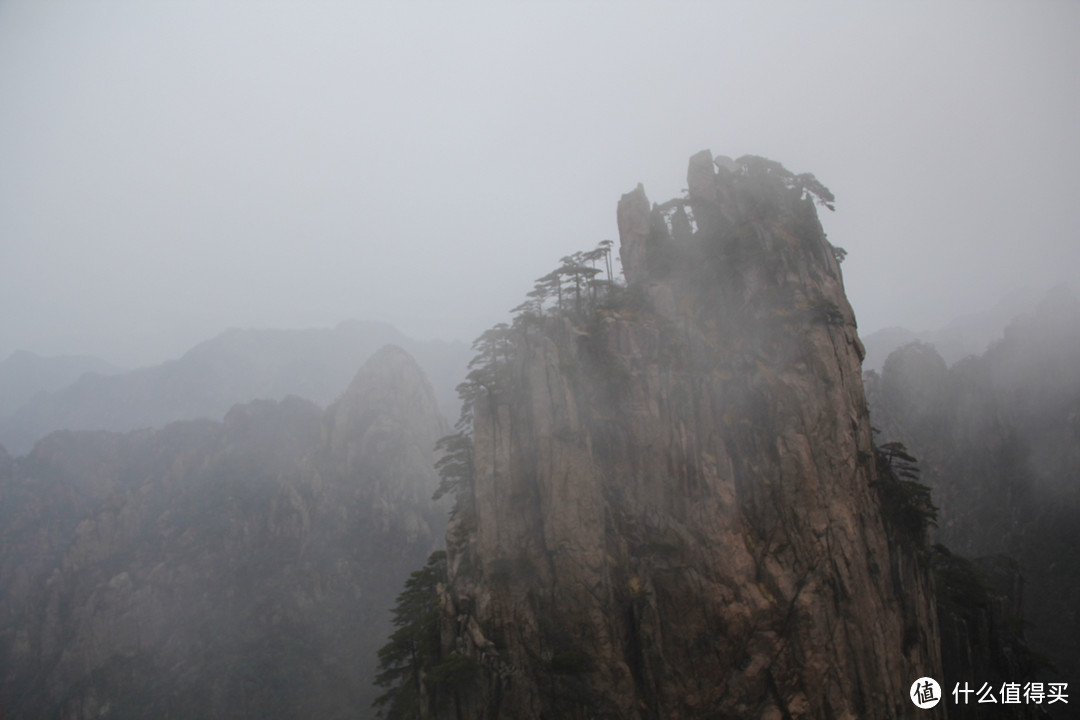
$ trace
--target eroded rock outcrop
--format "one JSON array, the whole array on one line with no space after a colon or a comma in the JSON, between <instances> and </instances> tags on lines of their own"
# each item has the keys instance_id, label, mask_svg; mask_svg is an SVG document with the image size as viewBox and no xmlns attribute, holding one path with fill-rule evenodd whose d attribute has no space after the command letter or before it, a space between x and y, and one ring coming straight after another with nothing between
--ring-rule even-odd
<instances>
[{"instance_id":1,"label":"eroded rock outcrop","mask_svg":"<svg viewBox=\"0 0 1080 720\"><path fill-rule=\"evenodd\" d=\"M433 445L446 430L431 388L416 363L401 348L386 347L370 359L338 401L325 411L305 400L259 401L234 407L222 422L186 422L132 434L63 432L46 438L30 456L7 462L0 452L0 510L3 514L0 565L0 715L6 718L266 717L370 717L376 649L390 629L388 610L404 578L441 542L446 511L429 501L435 486Z\"/></svg>"},{"instance_id":2,"label":"eroded rock outcrop","mask_svg":"<svg viewBox=\"0 0 1080 720\"><path fill-rule=\"evenodd\" d=\"M475 658L476 675L461 674L432 705L436 714L462 718L891 718L909 715L911 681L940 671L936 617L922 537L891 528L875 489L877 477L860 370L861 347L833 248L824 237L812 200L827 191L810 176L795 176L759 157L716 163L707 151L691 159L688 196L651 209L642 187L624 196L617 209L627 289L585 311L560 311L521 317L508 337L504 360L496 353L473 402L473 477L460 494L448 534L449 580L443 595L443 653Z\"/></svg>"}]
</instances>

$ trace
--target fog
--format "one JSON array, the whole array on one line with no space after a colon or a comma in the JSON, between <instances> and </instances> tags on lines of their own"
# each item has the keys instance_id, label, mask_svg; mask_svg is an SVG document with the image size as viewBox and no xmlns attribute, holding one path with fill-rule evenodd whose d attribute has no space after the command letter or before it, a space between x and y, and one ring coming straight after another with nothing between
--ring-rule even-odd
<instances>
[{"instance_id":1,"label":"fog","mask_svg":"<svg viewBox=\"0 0 1080 720\"><path fill-rule=\"evenodd\" d=\"M704 147L725 155L759 154L819 177L837 196L837 210L822 217L830 241L848 250L844 279L863 334L895 324L923 330L992 305L1007 292L1077 280L1080 250L1074 169L1080 165L1080 87L1075 79L1080 8L1076 3L974 4L554 4L133 3L4 3L0 15L0 359L21 348L44 354L87 353L127 366L159 362L230 326L315 327L355 318L386 321L417 338L469 339L500 319L561 256L616 236L614 204L640 181L658 202L681 193L687 157Z\"/></svg>"}]
</instances>

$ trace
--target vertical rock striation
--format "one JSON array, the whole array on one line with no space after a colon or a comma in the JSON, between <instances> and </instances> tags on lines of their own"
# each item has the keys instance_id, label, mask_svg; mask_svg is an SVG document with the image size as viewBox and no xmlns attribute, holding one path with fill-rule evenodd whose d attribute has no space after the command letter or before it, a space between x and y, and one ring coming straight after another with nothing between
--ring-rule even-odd
<instances>
[{"instance_id":1,"label":"vertical rock striation","mask_svg":"<svg viewBox=\"0 0 1080 720\"><path fill-rule=\"evenodd\" d=\"M619 299L584 312L550 312L518 323L498 381L486 385L473 404L473 482L461 492L448 534L449 580L442 597L444 653L471 655L480 664L478 673L447 688L439 712L461 718L891 718L909 715L908 689L915 678L940 672L935 611L925 555L925 536L907 536L882 512L860 367L862 350L833 249L824 237L812 200L828 192L810 176L795 176L759 157L717 161L706 151L691 158L688 197L651 207L640 185L619 202L620 251L628 286Z\"/></svg>"}]
</instances>

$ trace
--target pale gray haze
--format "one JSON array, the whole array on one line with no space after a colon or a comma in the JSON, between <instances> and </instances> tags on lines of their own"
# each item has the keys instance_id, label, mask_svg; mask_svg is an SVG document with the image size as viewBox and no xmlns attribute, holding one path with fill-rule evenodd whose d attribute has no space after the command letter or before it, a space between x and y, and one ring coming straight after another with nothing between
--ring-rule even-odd
<instances>
[{"instance_id":1,"label":"pale gray haze","mask_svg":"<svg viewBox=\"0 0 1080 720\"><path fill-rule=\"evenodd\" d=\"M351 318L388 321L417 338L470 339L506 314L562 256L617 236L614 211L619 197L641 181L654 202L681 194L688 156L704 148L726 155L761 154L796 172L812 172L837 196L837 210L822 217L829 239L849 252L842 269L863 334L894 324L922 330L988 307L1011 289L1077 281L1080 252L1080 81L1080 3L643 3L0 2L0 359L21 348L43 354L90 353L126 366L160 362L229 327L320 327Z\"/></svg>"}]
</instances>

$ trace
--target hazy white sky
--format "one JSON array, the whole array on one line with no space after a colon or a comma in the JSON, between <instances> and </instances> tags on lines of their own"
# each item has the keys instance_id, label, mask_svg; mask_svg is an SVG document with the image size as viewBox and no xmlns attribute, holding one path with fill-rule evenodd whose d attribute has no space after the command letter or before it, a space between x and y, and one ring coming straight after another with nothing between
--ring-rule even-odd
<instances>
[{"instance_id":1,"label":"hazy white sky","mask_svg":"<svg viewBox=\"0 0 1080 720\"><path fill-rule=\"evenodd\" d=\"M1043 287L1080 278L1080 81L1080 3L673 3L15 2L0 2L0 359L20 348L45 354L91 353L125 365L159 362L230 326L326 326L351 317L389 321L413 336L470 339L505 315L563 255L616 236L615 205L639 181L655 202L681 193L688 156L705 147L724 155L760 154L779 161L794 172L813 172L837 195L837 210L822 217L831 241L846 248L845 281L863 334L892 324L924 329L989 306L1012 287Z\"/></svg>"}]
</instances>

